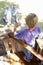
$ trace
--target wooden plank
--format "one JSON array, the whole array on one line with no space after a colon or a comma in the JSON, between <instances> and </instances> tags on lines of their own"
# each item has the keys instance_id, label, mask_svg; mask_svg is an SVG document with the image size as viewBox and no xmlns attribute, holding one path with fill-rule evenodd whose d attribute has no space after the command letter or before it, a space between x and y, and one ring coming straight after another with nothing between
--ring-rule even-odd
<instances>
[{"instance_id":1,"label":"wooden plank","mask_svg":"<svg viewBox=\"0 0 43 65\"><path fill-rule=\"evenodd\" d=\"M8 38L5 38L1 41L3 41L6 51L10 51L10 49L8 45Z\"/></svg>"},{"instance_id":2,"label":"wooden plank","mask_svg":"<svg viewBox=\"0 0 43 65\"><path fill-rule=\"evenodd\" d=\"M7 55L7 57L15 61L16 62L20 60L20 58L14 53L9 53L11 54Z\"/></svg>"},{"instance_id":3,"label":"wooden plank","mask_svg":"<svg viewBox=\"0 0 43 65\"><path fill-rule=\"evenodd\" d=\"M10 40L10 41L12 48L13 53L17 51L16 50L14 40L13 38L9 38Z\"/></svg>"},{"instance_id":4,"label":"wooden plank","mask_svg":"<svg viewBox=\"0 0 43 65\"><path fill-rule=\"evenodd\" d=\"M34 55L42 61L43 61L43 56L37 52L30 46L25 43L21 40L19 40L15 38L14 38L17 42L21 44L22 46L28 50Z\"/></svg>"}]
</instances>

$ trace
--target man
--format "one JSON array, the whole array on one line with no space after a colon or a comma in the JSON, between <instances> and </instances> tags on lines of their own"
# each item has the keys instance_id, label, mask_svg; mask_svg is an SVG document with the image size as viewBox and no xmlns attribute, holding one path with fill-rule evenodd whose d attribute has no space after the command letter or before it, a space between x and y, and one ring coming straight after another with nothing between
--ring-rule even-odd
<instances>
[{"instance_id":1,"label":"man","mask_svg":"<svg viewBox=\"0 0 43 65\"><path fill-rule=\"evenodd\" d=\"M4 17L5 21L7 24L7 25L11 24L11 11L10 6L7 5L7 6L4 13Z\"/></svg>"},{"instance_id":2,"label":"man","mask_svg":"<svg viewBox=\"0 0 43 65\"><path fill-rule=\"evenodd\" d=\"M18 9L15 4L14 4L12 8L12 14L14 18L14 23L18 23Z\"/></svg>"}]
</instances>

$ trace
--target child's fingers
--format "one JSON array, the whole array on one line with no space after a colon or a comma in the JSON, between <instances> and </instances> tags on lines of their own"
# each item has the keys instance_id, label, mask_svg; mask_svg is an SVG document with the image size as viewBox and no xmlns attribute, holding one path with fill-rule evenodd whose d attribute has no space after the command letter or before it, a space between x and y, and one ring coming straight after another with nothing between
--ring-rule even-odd
<instances>
[{"instance_id":1,"label":"child's fingers","mask_svg":"<svg viewBox=\"0 0 43 65\"><path fill-rule=\"evenodd\" d=\"M15 24L15 27L17 27L21 25L22 24L19 23Z\"/></svg>"}]
</instances>

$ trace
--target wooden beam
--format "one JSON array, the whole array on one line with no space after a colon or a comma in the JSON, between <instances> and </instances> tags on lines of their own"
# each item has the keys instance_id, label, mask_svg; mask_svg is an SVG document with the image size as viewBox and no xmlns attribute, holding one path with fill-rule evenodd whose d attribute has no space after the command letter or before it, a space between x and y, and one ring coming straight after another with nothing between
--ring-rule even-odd
<instances>
[{"instance_id":1,"label":"wooden beam","mask_svg":"<svg viewBox=\"0 0 43 65\"><path fill-rule=\"evenodd\" d=\"M15 40L22 45L22 46L28 50L34 55L42 61L43 61L43 56L37 52L30 46L25 43L21 40L19 40L15 38L13 39Z\"/></svg>"},{"instance_id":2,"label":"wooden beam","mask_svg":"<svg viewBox=\"0 0 43 65\"><path fill-rule=\"evenodd\" d=\"M8 38L5 38L2 40L5 47L6 51L10 51L10 49L8 45Z\"/></svg>"},{"instance_id":3,"label":"wooden beam","mask_svg":"<svg viewBox=\"0 0 43 65\"><path fill-rule=\"evenodd\" d=\"M12 48L13 53L17 51L16 50L14 40L13 38L9 38L10 40L10 41Z\"/></svg>"}]
</instances>

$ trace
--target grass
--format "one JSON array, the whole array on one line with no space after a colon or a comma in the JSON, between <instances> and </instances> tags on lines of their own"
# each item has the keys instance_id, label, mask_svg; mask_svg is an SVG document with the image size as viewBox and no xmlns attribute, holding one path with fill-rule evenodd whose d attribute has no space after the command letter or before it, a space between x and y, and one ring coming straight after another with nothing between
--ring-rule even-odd
<instances>
[{"instance_id":1,"label":"grass","mask_svg":"<svg viewBox=\"0 0 43 65\"><path fill-rule=\"evenodd\" d=\"M14 3L10 3L6 1L0 1L0 24L5 24L2 19L3 19L5 9L6 5L10 5L10 6ZM20 20L21 17L21 13L18 14ZM18 3L16 6L19 8L19 7ZM13 19L12 17L12 21L13 20L12 23L13 23L14 20Z\"/></svg>"}]
</instances>

